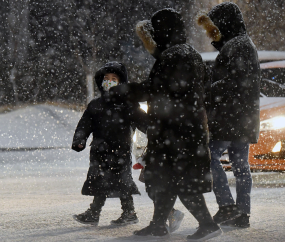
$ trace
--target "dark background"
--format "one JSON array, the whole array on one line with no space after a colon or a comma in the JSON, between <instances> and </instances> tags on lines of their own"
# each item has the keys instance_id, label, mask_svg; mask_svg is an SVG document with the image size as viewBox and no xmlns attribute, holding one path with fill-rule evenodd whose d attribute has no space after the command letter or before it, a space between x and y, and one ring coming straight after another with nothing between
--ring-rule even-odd
<instances>
[{"instance_id":1,"label":"dark background","mask_svg":"<svg viewBox=\"0 0 285 242\"><path fill-rule=\"evenodd\" d=\"M72 105L86 105L86 79L88 75L93 77L96 70L108 61L115 60L122 62L127 66L130 81L140 82L146 78L154 61L153 57L147 53L135 33L135 26L138 21L149 19L154 12L162 8L171 7L182 13L185 23L189 42L200 52L213 50L208 39L202 29L198 27L195 22L196 13L202 9L209 11L211 7L224 1L168 0L164 1L156 0L137 1L133 0L63 0L59 1L55 0L0 0L0 106L16 106L27 104L48 102ZM233 2L237 3L243 12L249 35L259 50L285 50L285 31L284 27L285 11L285 1L238 0ZM98 95L96 87L94 95Z\"/></svg>"}]
</instances>

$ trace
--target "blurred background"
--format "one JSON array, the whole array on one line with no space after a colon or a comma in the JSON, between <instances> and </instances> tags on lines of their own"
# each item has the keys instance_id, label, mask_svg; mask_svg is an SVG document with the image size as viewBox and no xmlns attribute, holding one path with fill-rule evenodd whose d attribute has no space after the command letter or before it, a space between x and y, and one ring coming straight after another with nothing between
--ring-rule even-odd
<instances>
[{"instance_id":1,"label":"blurred background","mask_svg":"<svg viewBox=\"0 0 285 242\"><path fill-rule=\"evenodd\" d=\"M98 95L98 90L93 85L94 73L107 61L116 60L124 63L128 68L130 82L140 82L146 78L154 61L153 57L146 52L135 32L135 26L138 21L149 19L154 12L162 8L171 7L179 11L183 16L187 30L188 43L194 46L199 52L214 51L208 39L202 29L195 24L196 13L204 8L207 12L215 5L225 1L217 0L146 0L142 1L128 0L60 0L0 0L0 111L7 110L20 106L43 103L62 105L73 108L84 107L91 98ZM281 0L235 0L243 13L249 35L259 50L285 51L285 30L284 26L285 12L285 2Z\"/></svg>"}]
</instances>

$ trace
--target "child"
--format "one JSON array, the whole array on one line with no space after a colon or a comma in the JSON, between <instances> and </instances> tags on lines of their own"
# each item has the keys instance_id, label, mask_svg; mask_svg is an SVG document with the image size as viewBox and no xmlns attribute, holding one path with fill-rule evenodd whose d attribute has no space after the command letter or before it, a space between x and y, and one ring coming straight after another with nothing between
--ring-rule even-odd
<instances>
[{"instance_id":1,"label":"child","mask_svg":"<svg viewBox=\"0 0 285 242\"><path fill-rule=\"evenodd\" d=\"M180 211L173 208L172 209L167 219L169 223L169 232L171 233L175 231L179 228L182 221L184 217L184 213L183 213ZM133 165L133 169L137 170L141 168L141 172L139 177L139 181L145 183L144 177L145 167L145 162L144 157L146 153L146 148L138 159L136 164Z\"/></svg>"},{"instance_id":2,"label":"child","mask_svg":"<svg viewBox=\"0 0 285 242\"><path fill-rule=\"evenodd\" d=\"M138 103L130 105L125 103L115 104L109 97L109 88L119 84L128 82L127 71L123 64L116 62L110 62L96 72L95 79L96 83L101 93L101 97L92 100L88 105L78 124L73 138L72 149L79 152L85 148L87 139L92 132L93 140L90 145L90 166L88 171L87 178L82 189L82 195L94 196L94 199L87 211L81 214L72 216L77 221L86 224L98 225L100 213L107 197L110 198L119 197L121 201L121 207L123 211L121 217L110 222L114 225L121 225L137 223L138 219L134 207L132 195L140 193L133 180L131 172L132 162L131 156L132 146L132 138L136 128L140 129L142 132L146 132L147 126L147 117L145 112L140 108Z\"/></svg>"}]
</instances>

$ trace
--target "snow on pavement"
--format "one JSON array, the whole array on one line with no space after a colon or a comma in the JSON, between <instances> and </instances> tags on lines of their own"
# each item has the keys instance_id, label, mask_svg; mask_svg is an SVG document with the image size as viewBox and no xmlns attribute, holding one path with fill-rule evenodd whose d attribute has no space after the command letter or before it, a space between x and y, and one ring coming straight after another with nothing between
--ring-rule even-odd
<instances>
[{"instance_id":1,"label":"snow on pavement","mask_svg":"<svg viewBox=\"0 0 285 242\"><path fill-rule=\"evenodd\" d=\"M60 147L69 147L75 127L82 113L55 106L47 105L33 105L8 113L0 114L0 149L7 148L32 148L39 147L37 148Z\"/></svg>"},{"instance_id":2,"label":"snow on pavement","mask_svg":"<svg viewBox=\"0 0 285 242\"><path fill-rule=\"evenodd\" d=\"M186 241L186 236L195 232L198 225L196 221L192 216L183 206L178 199L174 207L184 212L185 216L180 228L167 239L142 238L132 235L133 231L147 226L152 216L153 206L144 189L144 184L138 181L139 171L133 171L134 178L142 194L141 196L134 196L136 211L140 220L138 224L121 227L109 226L110 221L119 217L121 212L119 199L108 199L102 211L98 228L78 223L71 218L73 214L84 212L92 201L92 197L84 196L80 194L83 183L85 179L89 163L89 148L79 153L66 148L62 149L20 151L1 151L0 168L0 241L78 241L182 241ZM285 203L284 173L275 173L253 173L254 185L252 192L252 204L251 227L247 229L223 229L224 234L208 241L284 241L285 235L284 229L285 215L284 211ZM205 197L210 211L212 215L216 212L218 207L213 193L207 193ZM67 131L61 126L55 129L58 137L64 137L62 133ZM75 113L70 113L74 118L77 122L81 114ZM1 116L1 125L5 122L6 114ZM233 180L232 172L228 172L229 180ZM74 130L69 130L72 136ZM68 137L71 142L73 137ZM233 185L233 194L235 194Z\"/></svg>"}]
</instances>

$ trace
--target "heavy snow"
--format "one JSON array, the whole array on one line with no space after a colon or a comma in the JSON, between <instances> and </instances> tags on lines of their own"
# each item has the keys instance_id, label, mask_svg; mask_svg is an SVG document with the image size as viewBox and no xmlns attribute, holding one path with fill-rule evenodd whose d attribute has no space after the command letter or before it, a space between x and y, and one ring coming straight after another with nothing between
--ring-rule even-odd
<instances>
[{"instance_id":1,"label":"heavy snow","mask_svg":"<svg viewBox=\"0 0 285 242\"><path fill-rule=\"evenodd\" d=\"M0 115L0 148L13 149L36 148L68 147L71 145L70 141L72 138L73 133L81 114L72 110L46 105L33 105L35 106L30 106L11 112Z\"/></svg>"},{"instance_id":2,"label":"heavy snow","mask_svg":"<svg viewBox=\"0 0 285 242\"><path fill-rule=\"evenodd\" d=\"M186 236L195 232L198 225L195 219L183 206L178 199L174 207L186 213L184 219L179 230L173 233L169 239L142 238L132 235L133 231L147 226L152 217L153 206L144 189L144 184L138 181L139 171L133 171L133 176L141 192L141 196L134 196L136 211L140 220L138 224L121 227L110 226L110 221L119 217L121 212L119 199L107 199L101 214L99 227L95 227L81 224L72 219L72 215L84 212L92 201L92 197L80 195L81 188L85 179L89 163L89 147L79 154L69 148L71 144L73 132L82 113L72 111L51 106L42 105L31 107L0 115L0 127L1 131L0 148L31 147L65 147L67 148L26 150L18 149L11 150L5 149L1 150L0 170L0 241L101 241L186 241ZM285 235L284 226L285 218L284 214L285 201L284 174L271 172L263 173L252 173L254 179L252 193L252 212L250 221L251 227L247 229L236 229L222 228L224 234L209 241L284 241ZM218 207L216 203L214 193L204 194L212 216L217 211ZM234 178L231 172L227 172L233 193L235 196ZM38 135L39 130L42 135Z\"/></svg>"},{"instance_id":3,"label":"heavy snow","mask_svg":"<svg viewBox=\"0 0 285 242\"><path fill-rule=\"evenodd\" d=\"M258 51L258 57L260 61L266 61L270 60L271 61L284 60L285 58L285 51ZM205 61L214 61L219 53L220 52L217 51L213 52L207 52L201 53L202 59Z\"/></svg>"}]
</instances>

